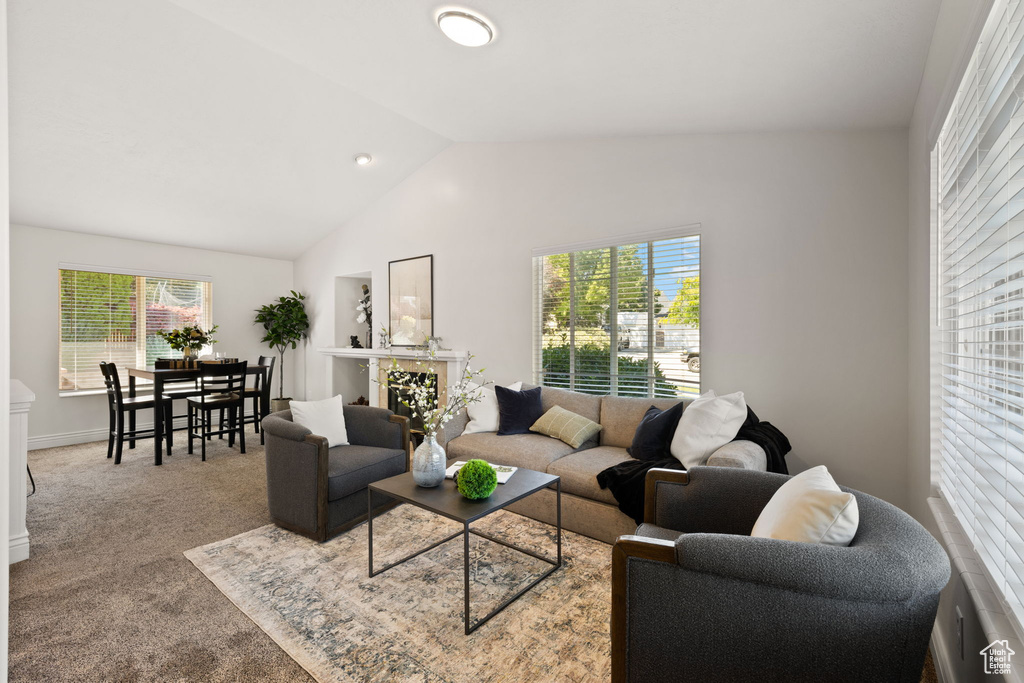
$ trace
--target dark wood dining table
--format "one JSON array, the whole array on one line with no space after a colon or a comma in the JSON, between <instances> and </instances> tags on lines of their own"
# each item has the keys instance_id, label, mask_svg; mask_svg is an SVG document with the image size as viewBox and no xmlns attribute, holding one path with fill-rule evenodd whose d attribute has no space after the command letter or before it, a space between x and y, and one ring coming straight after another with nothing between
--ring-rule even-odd
<instances>
[{"instance_id":1,"label":"dark wood dining table","mask_svg":"<svg viewBox=\"0 0 1024 683\"><path fill-rule=\"evenodd\" d=\"M202 372L200 367L186 368L149 368L128 368L129 380L129 397L135 397L137 392L137 379L144 379L152 381L154 398L162 395L165 384L169 382L178 382L198 379ZM247 375L262 375L261 386L260 404L260 421L269 413L270 389L267 380L268 366L250 365L247 369ZM160 401L155 401L154 409L155 465L162 465L163 423L163 412ZM129 429L135 430L135 411L131 411Z\"/></svg>"}]
</instances>

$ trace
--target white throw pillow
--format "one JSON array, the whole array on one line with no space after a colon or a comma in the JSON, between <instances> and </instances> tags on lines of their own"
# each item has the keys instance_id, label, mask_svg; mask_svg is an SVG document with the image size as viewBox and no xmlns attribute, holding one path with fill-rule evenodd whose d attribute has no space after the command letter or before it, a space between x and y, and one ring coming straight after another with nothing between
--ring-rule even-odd
<instances>
[{"instance_id":1,"label":"white throw pillow","mask_svg":"<svg viewBox=\"0 0 1024 683\"><path fill-rule=\"evenodd\" d=\"M699 466L703 466L714 452L734 439L747 417L747 408L742 391L718 397L714 391L708 391L685 408L679 421L670 444L670 453L688 469Z\"/></svg>"},{"instance_id":2,"label":"white throw pillow","mask_svg":"<svg viewBox=\"0 0 1024 683\"><path fill-rule=\"evenodd\" d=\"M344 403L341 394L334 397L318 401L290 401L290 407L294 422L311 430L314 435L322 436L327 438L329 447L349 445L344 415Z\"/></svg>"},{"instance_id":3,"label":"white throw pillow","mask_svg":"<svg viewBox=\"0 0 1024 683\"><path fill-rule=\"evenodd\" d=\"M468 392L471 396L475 391L481 400L468 404L467 409L470 420L462 434L467 434L491 432L497 432L499 427L499 410L495 392L492 386L482 386L470 383ZM508 389L520 391L523 383L521 381L508 385Z\"/></svg>"},{"instance_id":4,"label":"white throw pillow","mask_svg":"<svg viewBox=\"0 0 1024 683\"><path fill-rule=\"evenodd\" d=\"M840 490L825 466L818 466L793 477L779 488L762 511L754 525L750 536L837 546L848 546L855 536L859 523L859 512L855 495Z\"/></svg>"}]
</instances>

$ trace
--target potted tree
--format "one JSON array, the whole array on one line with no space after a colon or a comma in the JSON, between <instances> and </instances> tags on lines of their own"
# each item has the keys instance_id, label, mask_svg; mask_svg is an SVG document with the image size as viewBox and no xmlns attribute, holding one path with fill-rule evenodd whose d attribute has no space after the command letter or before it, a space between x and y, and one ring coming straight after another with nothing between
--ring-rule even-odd
<instances>
[{"instance_id":1,"label":"potted tree","mask_svg":"<svg viewBox=\"0 0 1024 683\"><path fill-rule=\"evenodd\" d=\"M305 296L292 290L290 296L282 296L276 302L263 306L256 311L254 324L262 324L267 334L261 340L278 352L280 360L280 379L279 398L271 401L271 411L276 412L288 409L292 397L283 397L284 375L284 353L289 346L293 349L297 348L298 342L306 338L310 323L303 303Z\"/></svg>"}]
</instances>

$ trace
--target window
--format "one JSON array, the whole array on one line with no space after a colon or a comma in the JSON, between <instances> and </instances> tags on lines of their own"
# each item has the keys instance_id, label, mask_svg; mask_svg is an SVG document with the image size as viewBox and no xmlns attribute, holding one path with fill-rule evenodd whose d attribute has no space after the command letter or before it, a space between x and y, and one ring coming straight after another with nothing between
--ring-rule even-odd
<instances>
[{"instance_id":1,"label":"window","mask_svg":"<svg viewBox=\"0 0 1024 683\"><path fill-rule=\"evenodd\" d=\"M68 267L59 269L60 342L59 347L59 391L66 392L100 389L104 386L98 363L111 360L121 366L149 366L159 357L177 357L181 353L172 351L158 333L190 324L208 328L211 324L211 282L162 275L143 275L124 272L102 272Z\"/></svg>"},{"instance_id":2,"label":"window","mask_svg":"<svg viewBox=\"0 0 1024 683\"><path fill-rule=\"evenodd\" d=\"M572 249L536 250L534 260L535 300L534 342L535 378L540 385L566 388L586 393L644 397L673 397L699 393L700 333L700 236L676 229L675 235L623 240L619 244Z\"/></svg>"},{"instance_id":3,"label":"window","mask_svg":"<svg viewBox=\"0 0 1024 683\"><path fill-rule=\"evenodd\" d=\"M1024 95L1024 4L996 0L933 151L935 212L938 361L941 378L936 404L937 434L932 447L939 478L939 489L959 519L982 562L1019 621L1024 617L1024 363L1024 120L1021 106Z\"/></svg>"}]
</instances>

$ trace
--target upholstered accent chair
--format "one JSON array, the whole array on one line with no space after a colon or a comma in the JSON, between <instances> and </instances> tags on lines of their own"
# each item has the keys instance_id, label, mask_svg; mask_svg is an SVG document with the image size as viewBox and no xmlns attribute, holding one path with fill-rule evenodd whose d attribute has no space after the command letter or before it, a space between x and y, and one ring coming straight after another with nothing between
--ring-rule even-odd
<instances>
[{"instance_id":1,"label":"upholstered accent chair","mask_svg":"<svg viewBox=\"0 0 1024 683\"><path fill-rule=\"evenodd\" d=\"M613 681L843 681L919 681L941 590L949 580L950 564L942 547L919 523L895 506L860 492L843 488L856 496L860 518L858 531L849 548L749 537L760 511L788 476L731 468L703 467L689 471L651 470L646 481L645 522L634 535L620 536L613 547L611 628Z\"/></svg>"},{"instance_id":2,"label":"upholstered accent chair","mask_svg":"<svg viewBox=\"0 0 1024 683\"><path fill-rule=\"evenodd\" d=\"M382 408L345 405L344 416L350 445L329 448L327 439L294 422L290 411L275 412L262 420L262 427L266 434L266 455L268 506L272 520L279 526L323 542L365 520L367 511L367 488L370 483L407 471L409 460L409 419ZM374 502L375 512L392 507L396 501L382 497L380 503Z\"/></svg>"}]
</instances>

